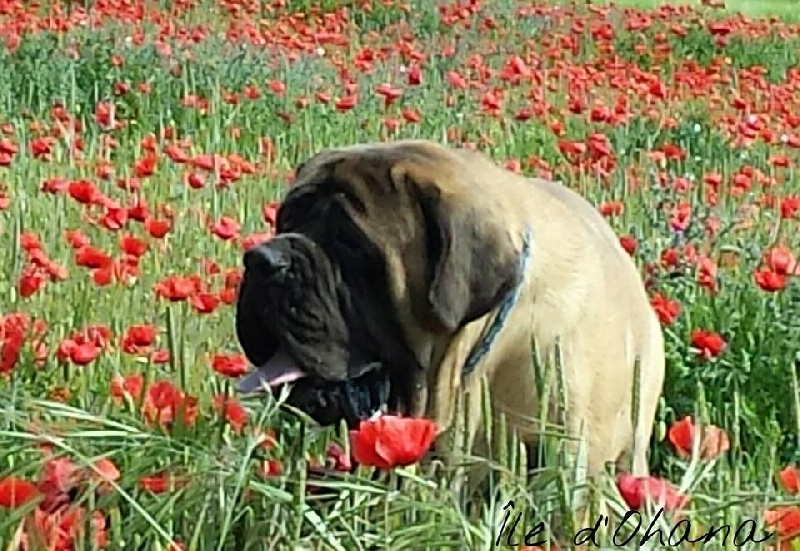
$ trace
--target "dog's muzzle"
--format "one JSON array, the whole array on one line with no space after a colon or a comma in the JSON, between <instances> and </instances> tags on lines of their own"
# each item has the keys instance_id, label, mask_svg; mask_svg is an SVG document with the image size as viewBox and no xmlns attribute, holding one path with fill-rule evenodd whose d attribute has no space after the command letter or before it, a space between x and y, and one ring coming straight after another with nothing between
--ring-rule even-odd
<instances>
[{"instance_id":1,"label":"dog's muzzle","mask_svg":"<svg viewBox=\"0 0 800 551\"><path fill-rule=\"evenodd\" d=\"M251 362L259 362L252 371L237 381L235 388L239 393L248 394L274 391L288 384L292 385L287 404L304 412L321 425L330 425L344 418L351 427L386 406L391 391L388 370L379 362L368 362L360 367L355 377L348 376L345 364L352 351L330 343L346 342L342 337L347 332L335 293L331 266L314 244L304 236L282 234L268 242L249 249L244 256L245 276L238 307L249 312L246 331L239 327L238 337ZM265 342L272 342L278 346L269 347Z\"/></svg>"}]
</instances>

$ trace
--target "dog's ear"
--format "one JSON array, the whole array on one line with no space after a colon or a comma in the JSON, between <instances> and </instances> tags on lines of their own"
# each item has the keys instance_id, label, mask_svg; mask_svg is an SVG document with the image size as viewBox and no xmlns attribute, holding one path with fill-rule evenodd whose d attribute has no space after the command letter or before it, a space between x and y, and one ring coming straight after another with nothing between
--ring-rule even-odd
<instances>
[{"instance_id":1,"label":"dog's ear","mask_svg":"<svg viewBox=\"0 0 800 551\"><path fill-rule=\"evenodd\" d=\"M483 209L480 200L471 191L466 194L449 192L434 183L417 182L419 204L422 212L425 228L429 278L428 299L431 312L447 331L455 331L472 321L485 315L500 304L522 277L519 253L515 248L501 213Z\"/></svg>"}]
</instances>

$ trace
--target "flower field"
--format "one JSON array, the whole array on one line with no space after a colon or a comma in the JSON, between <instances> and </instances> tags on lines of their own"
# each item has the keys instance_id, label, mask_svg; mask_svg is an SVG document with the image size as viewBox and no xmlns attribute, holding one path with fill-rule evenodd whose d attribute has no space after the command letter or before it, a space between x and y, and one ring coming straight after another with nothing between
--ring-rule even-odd
<instances>
[{"instance_id":1,"label":"flower field","mask_svg":"<svg viewBox=\"0 0 800 551\"><path fill-rule=\"evenodd\" d=\"M88 0L64 3L0 0L0 450L0 549L275 550L425 550L573 548L600 517L602 526L582 542L608 549L800 549L800 382L800 265L800 27L778 19L749 19L706 5L644 10L531 2L425 1ZM449 488L450 475L436 463L415 463L430 443L430 428L389 421L352 434L340 429L321 430L277 409L276 400L237 397L232 383L249 368L234 334L234 310L243 250L270 237L281 196L291 184L294 165L325 146L404 137L433 139L480 148L512 171L556 179L584 194L606 216L641 269L667 338L667 379L651 453L652 478L609 477L581 493L570 466L559 463L556 438L543 448L547 469L524 477L518 447L498 429L488 490L482 500L469 505ZM554 518L563 529L551 539L527 531ZM616 529L628 510L640 510L641 530L632 519Z\"/></svg>"}]
</instances>

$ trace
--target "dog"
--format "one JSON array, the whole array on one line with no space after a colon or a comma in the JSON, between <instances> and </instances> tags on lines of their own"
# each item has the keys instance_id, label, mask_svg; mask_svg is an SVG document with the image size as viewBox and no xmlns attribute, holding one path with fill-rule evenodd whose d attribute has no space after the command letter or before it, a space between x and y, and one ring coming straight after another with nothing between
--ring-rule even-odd
<instances>
[{"instance_id":1,"label":"dog","mask_svg":"<svg viewBox=\"0 0 800 551\"><path fill-rule=\"evenodd\" d=\"M648 475L648 449L666 372L663 333L635 264L603 217L583 197L558 182L526 177L500 167L482 153L420 139L327 148L301 163L276 217L276 236L244 253L244 271L236 307L236 334L245 354L256 368L237 382L237 389L245 394L289 387L287 402L324 426L345 421L350 427L380 410L435 419L441 432L457 426L456 403L463 400L472 413L459 429L468 449L473 449L483 428L481 380L487 383L493 411L504 414L508 426L525 443L535 443L541 428L536 364L560 366L538 377L563 380L563 409L547 407L550 418L562 416L568 433L583 438L570 444L573 454L583 450L586 473L595 475L614 463L637 475Z\"/></svg>"}]
</instances>

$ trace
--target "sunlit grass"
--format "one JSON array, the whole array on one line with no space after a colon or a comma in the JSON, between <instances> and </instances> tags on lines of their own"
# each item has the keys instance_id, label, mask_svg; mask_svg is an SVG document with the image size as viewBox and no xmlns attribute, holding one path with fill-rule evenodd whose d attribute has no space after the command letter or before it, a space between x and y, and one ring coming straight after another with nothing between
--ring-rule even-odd
<instances>
[{"instance_id":1,"label":"sunlit grass","mask_svg":"<svg viewBox=\"0 0 800 551\"><path fill-rule=\"evenodd\" d=\"M725 0L724 5L719 8L721 13L738 13L750 17L778 17L785 20L796 21L800 18L800 4L795 0L767 0L759 1L737 0ZM702 0L676 0L672 1L654 0L592 0L593 4L604 5L629 6L644 9L652 9L666 5L687 5L695 7L703 6Z\"/></svg>"}]
</instances>

